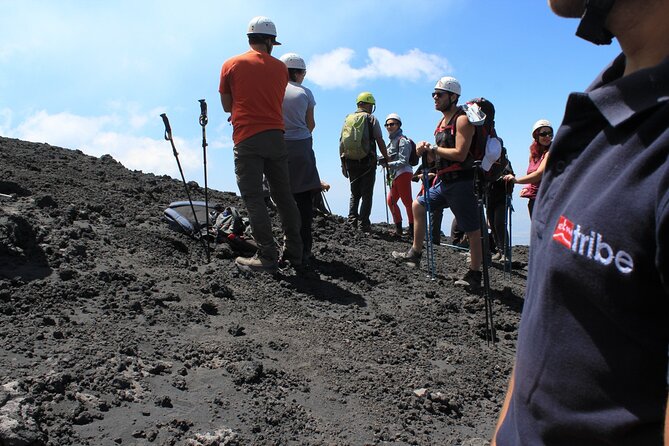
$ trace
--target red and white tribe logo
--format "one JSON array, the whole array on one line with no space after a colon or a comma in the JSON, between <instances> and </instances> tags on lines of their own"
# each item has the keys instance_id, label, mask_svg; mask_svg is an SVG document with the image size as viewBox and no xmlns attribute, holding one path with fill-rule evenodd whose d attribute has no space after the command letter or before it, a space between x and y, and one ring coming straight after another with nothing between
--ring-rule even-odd
<instances>
[{"instance_id":1,"label":"red and white tribe logo","mask_svg":"<svg viewBox=\"0 0 669 446\"><path fill-rule=\"evenodd\" d=\"M628 274L632 272L634 268L634 264L633 259L630 254L622 250L615 252L611 246L603 241L602 235L594 231L590 231L588 235L584 233L580 225L576 225L564 216L561 216L555 229L553 236L553 240L569 249L575 253L597 262L606 266L613 264L622 274Z\"/></svg>"}]
</instances>

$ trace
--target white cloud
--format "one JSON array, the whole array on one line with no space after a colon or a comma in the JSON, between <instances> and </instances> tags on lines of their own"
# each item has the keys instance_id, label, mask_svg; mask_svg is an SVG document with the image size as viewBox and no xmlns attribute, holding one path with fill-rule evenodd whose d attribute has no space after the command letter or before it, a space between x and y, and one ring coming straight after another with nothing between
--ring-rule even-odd
<instances>
[{"instance_id":1,"label":"white cloud","mask_svg":"<svg viewBox=\"0 0 669 446\"><path fill-rule=\"evenodd\" d=\"M104 132L97 135L81 149L86 153L95 156L100 156L104 154L110 154L127 168L160 174L167 174L177 178L178 170L168 142L163 139L159 140L150 138L127 135L115 132ZM200 162L195 149L189 146L188 142L175 137L175 144L178 150L180 161L183 169L199 167Z\"/></svg>"},{"instance_id":2,"label":"white cloud","mask_svg":"<svg viewBox=\"0 0 669 446\"><path fill-rule=\"evenodd\" d=\"M355 55L355 51L349 48L338 48L328 53L313 56L308 65L308 79L323 88L356 88L361 81L383 78L393 78L415 82L424 78L431 79L437 79L453 70L448 60L438 55L425 53L418 49L413 49L404 54L396 54L389 50L382 48L374 47L367 50L368 58L366 66L358 68L352 67L351 62Z\"/></svg>"},{"instance_id":3,"label":"white cloud","mask_svg":"<svg viewBox=\"0 0 669 446\"><path fill-rule=\"evenodd\" d=\"M7 132L10 136L29 141L42 142L73 149L79 149L88 155L97 156L108 154L128 168L161 174L165 174L178 178L179 174L170 144L162 138L158 139L134 135L128 131L142 130L151 117L154 121L158 113L155 109L147 113L140 113L135 105L125 107L125 112L93 117L81 116L65 112L50 115L45 111L40 111L25 119L13 130L7 126ZM177 148L183 171L201 169L200 140L189 141L174 136L174 142ZM0 113L0 119L6 116L11 117L11 112L4 108Z\"/></svg>"},{"instance_id":4,"label":"white cloud","mask_svg":"<svg viewBox=\"0 0 669 446\"><path fill-rule=\"evenodd\" d=\"M20 139L37 142L47 142L51 144L74 148L80 148L90 141L107 126L116 122L115 116L87 117L79 116L64 112L51 115L42 110L29 117L19 124L16 130L16 136Z\"/></svg>"}]
</instances>

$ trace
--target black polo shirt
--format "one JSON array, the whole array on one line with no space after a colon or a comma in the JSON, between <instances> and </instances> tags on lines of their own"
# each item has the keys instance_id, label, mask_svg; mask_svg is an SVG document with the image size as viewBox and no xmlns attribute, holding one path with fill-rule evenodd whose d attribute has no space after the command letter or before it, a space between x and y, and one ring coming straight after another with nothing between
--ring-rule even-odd
<instances>
[{"instance_id":1,"label":"black polo shirt","mask_svg":"<svg viewBox=\"0 0 669 446\"><path fill-rule=\"evenodd\" d=\"M569 95L564 121L555 138L534 211L528 284L518 341L514 391L507 416L497 436L497 445L661 445L667 395L667 358L669 334L669 62L622 77L626 59L621 54L585 92Z\"/></svg>"}]
</instances>

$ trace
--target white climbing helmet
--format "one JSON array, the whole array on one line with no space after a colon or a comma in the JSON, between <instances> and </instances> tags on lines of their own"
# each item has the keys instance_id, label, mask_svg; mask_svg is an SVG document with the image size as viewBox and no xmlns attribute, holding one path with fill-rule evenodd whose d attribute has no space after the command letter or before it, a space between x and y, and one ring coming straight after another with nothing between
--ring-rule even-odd
<instances>
[{"instance_id":1,"label":"white climbing helmet","mask_svg":"<svg viewBox=\"0 0 669 446\"><path fill-rule=\"evenodd\" d=\"M395 113L391 113L386 117L385 122L386 124L388 120L392 119L398 121L401 127L402 121L399 115Z\"/></svg>"},{"instance_id":2,"label":"white climbing helmet","mask_svg":"<svg viewBox=\"0 0 669 446\"><path fill-rule=\"evenodd\" d=\"M461 94L461 86L459 82L456 78L449 76L444 76L438 80L434 88L436 90L440 90L450 92L458 95L459 97Z\"/></svg>"},{"instance_id":3,"label":"white climbing helmet","mask_svg":"<svg viewBox=\"0 0 669 446\"><path fill-rule=\"evenodd\" d=\"M280 60L285 64L287 68L292 69L306 70L306 64L304 60L296 53L287 53L280 57Z\"/></svg>"},{"instance_id":4,"label":"white climbing helmet","mask_svg":"<svg viewBox=\"0 0 669 446\"><path fill-rule=\"evenodd\" d=\"M276 27L273 21L267 17L263 16L257 16L250 20L248 27L247 34L263 34L272 36L276 38L277 34ZM282 45L275 39L274 40L274 45Z\"/></svg>"},{"instance_id":5,"label":"white climbing helmet","mask_svg":"<svg viewBox=\"0 0 669 446\"><path fill-rule=\"evenodd\" d=\"M545 119L541 119L537 121L533 124L532 131L532 135L534 135L535 131L540 128L545 127L549 127L552 131L553 129L551 122Z\"/></svg>"}]
</instances>

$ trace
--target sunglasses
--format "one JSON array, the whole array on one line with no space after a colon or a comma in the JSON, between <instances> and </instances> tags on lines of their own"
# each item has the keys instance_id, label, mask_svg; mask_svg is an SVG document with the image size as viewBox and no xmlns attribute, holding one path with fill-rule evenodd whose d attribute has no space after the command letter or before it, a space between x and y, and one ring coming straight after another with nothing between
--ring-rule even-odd
<instances>
[{"instance_id":1,"label":"sunglasses","mask_svg":"<svg viewBox=\"0 0 669 446\"><path fill-rule=\"evenodd\" d=\"M540 132L537 134L541 137L553 137L553 133L548 131L543 131L545 132Z\"/></svg>"},{"instance_id":2,"label":"sunglasses","mask_svg":"<svg viewBox=\"0 0 669 446\"><path fill-rule=\"evenodd\" d=\"M443 96L449 94L445 92L433 92L432 95L433 98L441 98Z\"/></svg>"},{"instance_id":3,"label":"sunglasses","mask_svg":"<svg viewBox=\"0 0 669 446\"><path fill-rule=\"evenodd\" d=\"M390 127L397 126L397 123L387 123L386 122L385 127Z\"/></svg>"}]
</instances>

